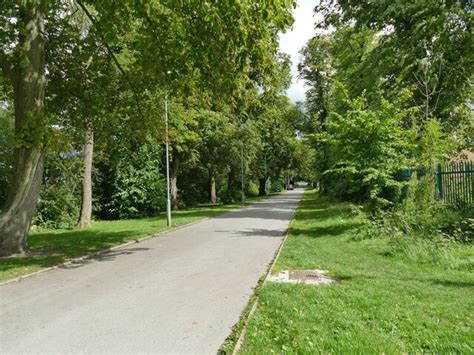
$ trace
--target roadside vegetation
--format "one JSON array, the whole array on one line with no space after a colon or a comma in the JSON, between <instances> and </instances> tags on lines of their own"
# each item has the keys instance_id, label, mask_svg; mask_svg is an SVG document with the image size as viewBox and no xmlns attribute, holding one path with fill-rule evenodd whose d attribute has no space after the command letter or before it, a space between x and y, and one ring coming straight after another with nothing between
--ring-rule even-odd
<instances>
[{"instance_id":1,"label":"roadside vegetation","mask_svg":"<svg viewBox=\"0 0 474 355\"><path fill-rule=\"evenodd\" d=\"M321 286L285 284L268 282L260 291L257 311L250 321L241 353L321 353L415 353L424 352L447 353L472 353L474 346L472 329L474 302L471 296L474 290L474 246L460 241L437 245L435 251L432 244L418 245L409 250L405 249L405 243L396 236L383 232L371 238L365 238L367 216L358 212L351 203L332 202L313 191L308 190L290 228L289 235L274 269L274 273L284 269L324 269L339 281L334 284ZM418 258L413 255L421 256L433 256Z\"/></svg>"},{"instance_id":2,"label":"roadside vegetation","mask_svg":"<svg viewBox=\"0 0 474 355\"><path fill-rule=\"evenodd\" d=\"M429 1L410 4L402 0L379 1L376 6L366 1L343 1L321 0L314 11L321 15L314 26L322 30L311 39L301 51L300 77L306 80L309 87L306 96L307 119L301 129L304 138L312 148L311 179L318 192L308 192L290 228L289 236L273 272L285 269L325 269L339 281L335 284L320 286L268 283L260 292L257 313L250 320L242 353L422 353L472 353L474 349L472 323L474 280L474 185L472 166L474 126L472 106L474 62L472 27L473 17L468 2L445 2Z\"/></svg>"}]
</instances>

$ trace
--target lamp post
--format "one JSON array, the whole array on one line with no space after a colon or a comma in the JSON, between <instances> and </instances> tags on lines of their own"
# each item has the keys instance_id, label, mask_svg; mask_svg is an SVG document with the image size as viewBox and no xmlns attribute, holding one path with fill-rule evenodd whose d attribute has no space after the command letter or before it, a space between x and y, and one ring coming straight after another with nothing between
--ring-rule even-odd
<instances>
[{"instance_id":1,"label":"lamp post","mask_svg":"<svg viewBox=\"0 0 474 355\"><path fill-rule=\"evenodd\" d=\"M244 204L245 200L245 194L244 190L245 186L244 181L244 162L243 145L243 141L240 142L241 148L241 188L242 200L242 204Z\"/></svg>"},{"instance_id":2,"label":"lamp post","mask_svg":"<svg viewBox=\"0 0 474 355\"><path fill-rule=\"evenodd\" d=\"M167 203L166 207L167 211L167 226L170 227L172 222L171 219L171 211L170 188L169 165L169 148L168 125L168 115L167 94L165 97L165 137L166 165L166 170L167 198Z\"/></svg>"}]
</instances>

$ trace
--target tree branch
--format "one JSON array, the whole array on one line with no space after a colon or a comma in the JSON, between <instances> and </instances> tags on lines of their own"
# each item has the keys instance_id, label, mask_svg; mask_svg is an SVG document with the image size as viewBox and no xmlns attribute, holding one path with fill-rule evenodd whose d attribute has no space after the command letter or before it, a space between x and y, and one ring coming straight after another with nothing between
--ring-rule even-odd
<instances>
[{"instance_id":1,"label":"tree branch","mask_svg":"<svg viewBox=\"0 0 474 355\"><path fill-rule=\"evenodd\" d=\"M118 69L124 77L130 86L132 90L134 99L135 99L138 111L140 116L144 119L144 115L141 108L140 101L135 93L134 86L130 79L128 75L119 62L117 58L101 33L97 30L102 43L106 49L108 54L112 59L114 63ZM74 0L79 6L84 13L91 22L93 26L97 27L97 23L95 19L83 3L79 0Z\"/></svg>"},{"instance_id":2,"label":"tree branch","mask_svg":"<svg viewBox=\"0 0 474 355\"><path fill-rule=\"evenodd\" d=\"M99 31L98 31L100 38L101 36L102 43L106 48L109 55L112 59L119 70L124 76L127 76L125 71L121 65L118 61L115 55L112 50ZM94 26L98 27L97 26L96 20L85 6L80 0L76 0L76 2Z\"/></svg>"}]
</instances>

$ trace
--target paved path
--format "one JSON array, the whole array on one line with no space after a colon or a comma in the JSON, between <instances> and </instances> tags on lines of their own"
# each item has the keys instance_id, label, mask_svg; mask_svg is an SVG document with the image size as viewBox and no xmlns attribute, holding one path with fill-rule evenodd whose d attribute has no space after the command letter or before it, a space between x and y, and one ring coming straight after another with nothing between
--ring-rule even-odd
<instances>
[{"instance_id":1,"label":"paved path","mask_svg":"<svg viewBox=\"0 0 474 355\"><path fill-rule=\"evenodd\" d=\"M302 194L302 190L295 190L239 210L228 213L103 255L76 265L47 272L16 282L0 286L0 353L23 352L64 353L164 353L215 353L239 318L259 278L266 270L281 242Z\"/></svg>"}]
</instances>

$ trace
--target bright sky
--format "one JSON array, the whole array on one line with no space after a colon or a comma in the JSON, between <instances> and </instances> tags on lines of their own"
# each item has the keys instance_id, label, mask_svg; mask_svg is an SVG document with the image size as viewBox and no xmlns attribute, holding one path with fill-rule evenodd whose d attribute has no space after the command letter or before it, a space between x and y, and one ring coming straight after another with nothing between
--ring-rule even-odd
<instances>
[{"instance_id":1,"label":"bright sky","mask_svg":"<svg viewBox=\"0 0 474 355\"><path fill-rule=\"evenodd\" d=\"M303 80L298 80L297 66L299 62L299 51L315 33L314 27L315 19L316 19L313 13L314 8L319 1L317 0L297 0L298 5L293 14L294 14L295 21L292 28L285 33L280 35L280 51L287 53L291 56L292 64L291 72L292 74L292 84L287 92L288 95L293 102L306 100L304 94L306 90Z\"/></svg>"}]
</instances>

